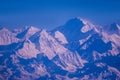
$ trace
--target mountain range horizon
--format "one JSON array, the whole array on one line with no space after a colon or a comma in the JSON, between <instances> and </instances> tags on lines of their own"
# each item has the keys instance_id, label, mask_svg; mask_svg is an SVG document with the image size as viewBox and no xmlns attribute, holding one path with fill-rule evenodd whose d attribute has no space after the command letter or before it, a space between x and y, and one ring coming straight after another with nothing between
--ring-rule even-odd
<instances>
[{"instance_id":1,"label":"mountain range horizon","mask_svg":"<svg viewBox=\"0 0 120 80\"><path fill-rule=\"evenodd\" d=\"M65 21L62 25L59 25L53 26L53 28L48 29L47 25L46 27L44 26L43 28L40 24L39 26L37 25L38 26L32 25L24 25L24 27L21 23L22 26L19 25L18 27L17 25L12 28L12 25L11 27L0 25L0 29L5 28L6 28L12 31L12 30L20 28L23 28L32 27L30 26L42 29L47 29L49 31L53 30L58 27L63 25L64 23L65 25ZM106 24L102 24L102 25L94 22L94 25L101 27L99 28L103 27L107 27L113 24L115 24L119 25L120 23L119 21L113 21L113 22ZM74 17L67 20L68 21L72 19L76 19L74 18L78 19L81 19L89 21L91 21L86 19L87 18L78 17ZM93 21L92 22L93 24Z\"/></svg>"},{"instance_id":2,"label":"mountain range horizon","mask_svg":"<svg viewBox=\"0 0 120 80\"><path fill-rule=\"evenodd\" d=\"M0 80L53 80L119 80L120 78L120 42L120 25L116 23L113 23L106 27L102 27L94 24L87 20L83 19L76 17L78 18L73 18L69 20L64 24L53 29L48 31L48 30L41 28L41 29L36 27L30 26L22 28L18 28L11 30L5 28L1 28L0 31Z\"/></svg>"}]
</instances>

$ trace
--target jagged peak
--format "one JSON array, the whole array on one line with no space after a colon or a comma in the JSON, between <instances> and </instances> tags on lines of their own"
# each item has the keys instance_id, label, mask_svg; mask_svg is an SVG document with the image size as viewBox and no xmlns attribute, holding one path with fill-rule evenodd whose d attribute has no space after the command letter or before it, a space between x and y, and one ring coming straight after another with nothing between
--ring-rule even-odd
<instances>
[{"instance_id":1,"label":"jagged peak","mask_svg":"<svg viewBox=\"0 0 120 80\"><path fill-rule=\"evenodd\" d=\"M0 31L0 45L6 45L10 44L14 42L17 42L18 40L12 32L5 28L1 28Z\"/></svg>"},{"instance_id":2,"label":"jagged peak","mask_svg":"<svg viewBox=\"0 0 120 80\"><path fill-rule=\"evenodd\" d=\"M3 27L1 29L0 27L0 32L10 32L7 28Z\"/></svg>"},{"instance_id":3,"label":"jagged peak","mask_svg":"<svg viewBox=\"0 0 120 80\"><path fill-rule=\"evenodd\" d=\"M73 18L67 21L65 25L64 26L63 28L62 26L62 30L67 31L71 31L75 30L80 31L83 33L85 33L95 28L95 25L94 25L89 21L85 19L78 17L74 17L76 18ZM59 28L61 28L60 26ZM68 28L69 28L69 29L68 30Z\"/></svg>"},{"instance_id":4,"label":"jagged peak","mask_svg":"<svg viewBox=\"0 0 120 80\"><path fill-rule=\"evenodd\" d=\"M11 31L8 29L4 27L2 28L0 28L0 35L6 37L8 36L6 35L10 35L15 36L15 34Z\"/></svg>"},{"instance_id":5,"label":"jagged peak","mask_svg":"<svg viewBox=\"0 0 120 80\"><path fill-rule=\"evenodd\" d=\"M22 30L17 36L19 38L29 38L33 35L39 31L41 30L37 28L32 26L28 27L30 26L26 26L24 30L23 28L23 32Z\"/></svg>"},{"instance_id":6,"label":"jagged peak","mask_svg":"<svg viewBox=\"0 0 120 80\"><path fill-rule=\"evenodd\" d=\"M115 34L120 34L120 28L119 24L115 23L114 23L110 24L110 25L106 27L107 32L112 34L117 33Z\"/></svg>"},{"instance_id":7,"label":"jagged peak","mask_svg":"<svg viewBox=\"0 0 120 80\"><path fill-rule=\"evenodd\" d=\"M110 30L119 30L120 27L119 26L117 23L114 23L110 25Z\"/></svg>"},{"instance_id":8,"label":"jagged peak","mask_svg":"<svg viewBox=\"0 0 120 80\"><path fill-rule=\"evenodd\" d=\"M39 29L33 26L26 26L25 29L31 31L39 31Z\"/></svg>"},{"instance_id":9,"label":"jagged peak","mask_svg":"<svg viewBox=\"0 0 120 80\"><path fill-rule=\"evenodd\" d=\"M42 29L40 33L40 37L41 35L45 36L48 36L48 33L46 29Z\"/></svg>"},{"instance_id":10,"label":"jagged peak","mask_svg":"<svg viewBox=\"0 0 120 80\"><path fill-rule=\"evenodd\" d=\"M73 18L67 21L72 23L73 21L73 23L76 22L86 25L87 24L92 24L90 21L84 18L78 17L74 17L76 18Z\"/></svg>"},{"instance_id":11,"label":"jagged peak","mask_svg":"<svg viewBox=\"0 0 120 80\"><path fill-rule=\"evenodd\" d=\"M76 27L80 27L84 25L82 21L81 22L79 18L73 18L69 20L68 20L65 25L71 28L71 27L75 28Z\"/></svg>"},{"instance_id":12,"label":"jagged peak","mask_svg":"<svg viewBox=\"0 0 120 80\"><path fill-rule=\"evenodd\" d=\"M88 20L84 18L78 17L74 18L77 19L83 23L84 24L90 23L90 24L92 23Z\"/></svg>"},{"instance_id":13,"label":"jagged peak","mask_svg":"<svg viewBox=\"0 0 120 80\"><path fill-rule=\"evenodd\" d=\"M27 34L33 35L34 34L39 31L41 30L35 27L31 26L27 28Z\"/></svg>"},{"instance_id":14,"label":"jagged peak","mask_svg":"<svg viewBox=\"0 0 120 80\"><path fill-rule=\"evenodd\" d=\"M84 33L90 31L88 30L96 29L94 24L93 24L89 21L84 19L80 19L83 23L84 25L81 30L81 32L83 32Z\"/></svg>"},{"instance_id":15,"label":"jagged peak","mask_svg":"<svg viewBox=\"0 0 120 80\"><path fill-rule=\"evenodd\" d=\"M60 31L63 35L64 33L64 35L68 41L69 42L74 41L78 41L76 40L82 39L90 35L91 34L93 34L97 32L97 27L94 25L89 21L82 18L76 17L77 18L73 18L68 21L67 22L66 24L55 29L54 32L56 31Z\"/></svg>"},{"instance_id":16,"label":"jagged peak","mask_svg":"<svg viewBox=\"0 0 120 80\"><path fill-rule=\"evenodd\" d=\"M43 33L47 33L47 30L46 29L42 29L41 31L42 35Z\"/></svg>"}]
</instances>

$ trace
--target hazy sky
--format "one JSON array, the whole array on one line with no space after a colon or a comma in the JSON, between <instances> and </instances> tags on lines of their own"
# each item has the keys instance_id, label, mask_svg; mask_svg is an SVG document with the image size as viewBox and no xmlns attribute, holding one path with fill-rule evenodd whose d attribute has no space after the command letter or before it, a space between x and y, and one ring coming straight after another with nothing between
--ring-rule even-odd
<instances>
[{"instance_id":1,"label":"hazy sky","mask_svg":"<svg viewBox=\"0 0 120 80\"><path fill-rule=\"evenodd\" d=\"M62 25L68 20L74 17L81 17L89 20L96 24L103 25L103 24L105 25L114 22L120 22L120 0L0 0L0 27L7 27L12 28L17 27L30 26L30 25L38 27L44 27L50 29L51 29L57 26Z\"/></svg>"}]
</instances>

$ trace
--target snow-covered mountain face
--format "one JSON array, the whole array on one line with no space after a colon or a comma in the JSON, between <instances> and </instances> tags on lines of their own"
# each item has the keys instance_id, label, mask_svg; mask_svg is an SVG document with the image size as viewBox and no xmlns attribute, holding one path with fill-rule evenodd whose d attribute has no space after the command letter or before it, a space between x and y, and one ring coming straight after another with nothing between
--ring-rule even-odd
<instances>
[{"instance_id":1,"label":"snow-covered mountain face","mask_svg":"<svg viewBox=\"0 0 120 80\"><path fill-rule=\"evenodd\" d=\"M86 20L78 18L74 18L70 20L66 23L66 24L48 32L48 31L44 29L40 29L33 27L27 27L23 29L16 29L12 31L8 31L10 30L4 28L0 29L0 80L22 80L20 79L27 80L50 80L48 79L57 80L89 80L100 80L105 79L114 80L119 80L120 78L120 47L120 26L117 24L113 24L107 27L107 29L101 28L97 26Z\"/></svg>"}]
</instances>

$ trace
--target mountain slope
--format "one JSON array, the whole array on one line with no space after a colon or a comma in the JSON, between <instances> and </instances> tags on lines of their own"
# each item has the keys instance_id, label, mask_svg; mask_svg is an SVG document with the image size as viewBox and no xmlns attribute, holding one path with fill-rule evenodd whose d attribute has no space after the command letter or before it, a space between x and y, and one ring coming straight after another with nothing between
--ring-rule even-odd
<instances>
[{"instance_id":1,"label":"mountain slope","mask_svg":"<svg viewBox=\"0 0 120 80\"><path fill-rule=\"evenodd\" d=\"M114 24L114 26L110 26L105 30L104 28L100 28L97 26L86 20L78 18L73 18L68 21L65 25L58 27L51 31L48 31L44 29L40 29L33 27L29 27L22 29L18 29L13 32L10 31L4 28L0 30L0 80L22 80L20 79L27 80L50 80L48 79L55 80L99 80L104 79L115 80L119 80L120 78L120 70L119 66L120 60L120 39L119 32L120 34L119 25Z\"/></svg>"}]
</instances>

